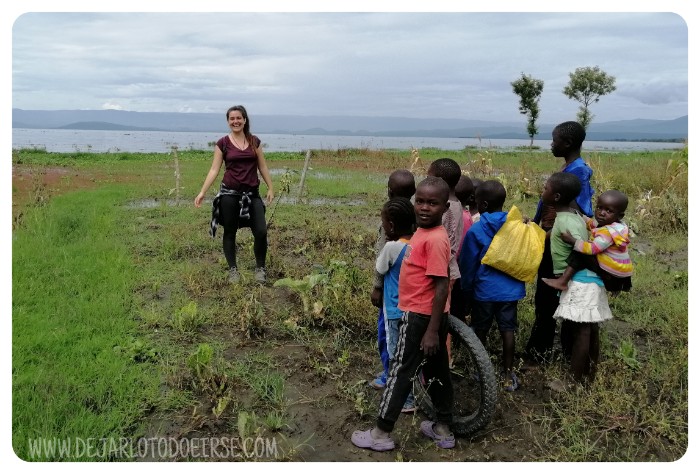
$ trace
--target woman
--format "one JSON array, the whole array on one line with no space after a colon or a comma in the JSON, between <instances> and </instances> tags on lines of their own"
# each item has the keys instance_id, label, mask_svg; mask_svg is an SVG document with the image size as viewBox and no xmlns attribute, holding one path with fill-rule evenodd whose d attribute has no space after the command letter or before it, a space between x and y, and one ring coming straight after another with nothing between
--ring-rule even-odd
<instances>
[{"instance_id":1,"label":"woman","mask_svg":"<svg viewBox=\"0 0 700 474\"><path fill-rule=\"evenodd\" d=\"M228 109L226 116L231 133L218 140L215 147L213 162L202 187L194 202L196 207L200 207L207 191L216 178L223 162L226 168L219 191L213 203L211 235L214 237L218 223L224 225L223 249L229 268L229 282L236 283L241 279L236 263L236 233L239 227L250 227L254 238L254 252L256 263L255 280L263 284L266 280L265 264L267 249L267 225L265 219L265 205L260 197L258 171L267 185L266 204L271 204L274 197L273 185L258 137L250 133L250 123L244 106L238 105Z\"/></svg>"}]
</instances>

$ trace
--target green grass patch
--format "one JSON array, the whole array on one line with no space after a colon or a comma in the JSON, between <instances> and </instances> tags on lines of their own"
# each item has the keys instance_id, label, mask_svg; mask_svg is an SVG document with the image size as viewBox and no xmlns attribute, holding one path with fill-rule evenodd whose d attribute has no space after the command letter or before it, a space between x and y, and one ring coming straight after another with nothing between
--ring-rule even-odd
<instances>
[{"instance_id":1,"label":"green grass patch","mask_svg":"<svg viewBox=\"0 0 700 474\"><path fill-rule=\"evenodd\" d=\"M138 433L140 421L155 398L158 376L154 366L148 362L156 355L137 336L131 294L135 278L134 269L117 227L118 204L124 201L125 191L112 188L91 192L80 192L57 198L44 207L31 210L25 220L25 226L15 233L13 241L13 290L12 336L13 366L12 374L13 404L12 429L14 450L21 459L32 460L28 443L42 439L71 440L93 438L115 438L130 437ZM57 460L58 456L45 453L36 460Z\"/></svg>"},{"instance_id":2,"label":"green grass patch","mask_svg":"<svg viewBox=\"0 0 700 474\"><path fill-rule=\"evenodd\" d=\"M500 180L507 189L506 209L513 204L532 217L544 180L562 164L546 150L498 150L483 146L454 151L423 149L416 151L349 149L314 152L301 201L273 204L274 222L268 233L268 286L253 283L253 238L248 228L238 231L238 263L243 279L238 286L229 285L221 246L222 228L213 240L208 234L210 204L196 209L192 203L211 164L211 151L179 151L181 205L174 205L174 162L172 154L56 154L22 149L13 154L14 165L44 167L66 166L96 177L98 191L53 195L27 203L13 243L13 446L26 459L28 438L42 437L162 435L159 426L174 424L183 437L210 428L213 434L285 435L293 444L308 439L308 426L334 437L341 457L347 454L348 437L327 427L370 423L377 405L364 380L379 363L375 348L377 311L369 300L380 208L386 199L386 180L392 169L415 167L419 180L430 161L447 156L455 159L470 176ZM680 458L688 447L688 200L686 152L595 153L585 156L593 168L596 191L617 187L630 195L626 219L634 230L632 256L636 265L632 292L609 300L615 319L601 328L601 365L593 386L554 396L541 387L553 377L562 378L569 368L562 362L546 367L543 381L526 375L522 390L498 400L506 416L495 419L478 445L485 449L505 438L504 453L526 453L524 460L589 461L671 461ZM288 197L298 197L304 153L266 153L278 194L282 192L283 170L292 170ZM519 305L516 353L522 353L534 320L532 283ZM402 442L405 459L424 459L427 451ZM495 330L491 345L493 361L499 361L500 341ZM459 441L471 451L477 441Z\"/></svg>"}]
</instances>

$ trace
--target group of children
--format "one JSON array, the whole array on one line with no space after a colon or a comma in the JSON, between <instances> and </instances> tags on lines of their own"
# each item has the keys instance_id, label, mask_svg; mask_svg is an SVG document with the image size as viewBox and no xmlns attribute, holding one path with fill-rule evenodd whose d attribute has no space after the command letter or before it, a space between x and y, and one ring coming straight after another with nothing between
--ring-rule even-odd
<instances>
[{"instance_id":1,"label":"group of children","mask_svg":"<svg viewBox=\"0 0 700 474\"><path fill-rule=\"evenodd\" d=\"M502 210L507 195L504 186L497 180L482 181L464 176L458 163L448 157L431 162L426 178L416 186L412 172L398 169L389 176L388 199L382 209L375 279L371 300L379 309L378 332L380 353L384 369L369 385L383 390L376 427L365 431L355 431L350 439L356 446L377 451L392 450L395 446L390 434L400 414L413 412L412 381L420 368L425 379L439 381L429 385L428 391L435 410L435 421L426 420L421 423L421 432L442 448L454 448L456 439L450 429L452 418L451 348L447 318L450 313L463 320L471 313L470 325L483 343L495 319L502 338L502 375L505 391L515 391L521 383L514 370L515 333L518 327L517 302L525 296L525 283L481 262L493 239L505 222L507 214ZM570 357L572 378L577 382L594 377L599 352L598 323L612 318L605 291L630 291L632 264L628 254L629 232L622 220L627 206L627 196L616 190L606 191L599 196L594 212L583 213L575 201L591 189L590 182L582 183L578 173L556 172L547 180L538 207L556 211L553 227L547 234L555 278L543 279L543 283L562 292L553 318L569 323L571 345L565 355ZM586 132L577 122L564 122L553 129L552 153L558 157L569 157L579 153Z\"/></svg>"}]
</instances>

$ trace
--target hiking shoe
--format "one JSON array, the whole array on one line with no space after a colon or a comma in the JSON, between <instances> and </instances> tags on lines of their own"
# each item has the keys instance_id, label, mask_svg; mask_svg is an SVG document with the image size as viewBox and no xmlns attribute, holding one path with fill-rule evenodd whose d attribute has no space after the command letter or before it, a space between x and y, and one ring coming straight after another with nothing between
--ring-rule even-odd
<instances>
[{"instance_id":1,"label":"hiking shoe","mask_svg":"<svg viewBox=\"0 0 700 474\"><path fill-rule=\"evenodd\" d=\"M368 383L368 385L372 388L379 390L384 389L386 385L386 379L385 381L381 375Z\"/></svg>"},{"instance_id":2,"label":"hiking shoe","mask_svg":"<svg viewBox=\"0 0 700 474\"><path fill-rule=\"evenodd\" d=\"M265 283L266 281L266 272L264 267L257 267L255 270L254 276L256 281L260 283Z\"/></svg>"},{"instance_id":3,"label":"hiking shoe","mask_svg":"<svg viewBox=\"0 0 700 474\"><path fill-rule=\"evenodd\" d=\"M421 431L424 435L430 438L435 441L436 446L443 449L450 449L455 447L455 438L453 433L443 436L437 434L434 430L435 422L429 420L425 420L420 424Z\"/></svg>"},{"instance_id":4,"label":"hiking shoe","mask_svg":"<svg viewBox=\"0 0 700 474\"><path fill-rule=\"evenodd\" d=\"M229 275L228 279L229 283L238 283L240 280L240 274L236 267L233 267L229 269Z\"/></svg>"},{"instance_id":5,"label":"hiking shoe","mask_svg":"<svg viewBox=\"0 0 700 474\"><path fill-rule=\"evenodd\" d=\"M519 388L519 380L515 373L511 372L509 376L506 377L504 383L504 387L505 391L509 392L513 392Z\"/></svg>"},{"instance_id":6,"label":"hiking shoe","mask_svg":"<svg viewBox=\"0 0 700 474\"><path fill-rule=\"evenodd\" d=\"M411 414L416 412L416 407L414 403L415 402L409 401L407 400L404 404L401 410L401 413L407 414Z\"/></svg>"}]
</instances>

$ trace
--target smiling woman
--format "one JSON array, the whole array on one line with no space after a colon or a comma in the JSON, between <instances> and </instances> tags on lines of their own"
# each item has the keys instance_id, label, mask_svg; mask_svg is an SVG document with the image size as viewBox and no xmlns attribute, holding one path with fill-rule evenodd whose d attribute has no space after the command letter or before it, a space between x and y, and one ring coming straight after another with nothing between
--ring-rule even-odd
<instances>
[{"instance_id":1,"label":"smiling woman","mask_svg":"<svg viewBox=\"0 0 700 474\"><path fill-rule=\"evenodd\" d=\"M213 200L212 219L210 232L213 238L219 223L224 226L223 249L229 269L229 281L236 284L240 279L236 261L236 234L239 227L250 227L254 237L254 251L256 263L255 278L259 283L265 283L266 279L265 265L267 250L267 225L265 219L265 206L259 192L258 171L267 185L266 201L269 206L274 198L273 185L259 138L250 132L250 123L246 109L241 104L228 109L226 116L231 133L218 140L215 147L213 162L202 187L194 202L196 207L200 207L207 191L218 175L220 168L224 163L225 171L219 192Z\"/></svg>"}]
</instances>

